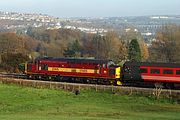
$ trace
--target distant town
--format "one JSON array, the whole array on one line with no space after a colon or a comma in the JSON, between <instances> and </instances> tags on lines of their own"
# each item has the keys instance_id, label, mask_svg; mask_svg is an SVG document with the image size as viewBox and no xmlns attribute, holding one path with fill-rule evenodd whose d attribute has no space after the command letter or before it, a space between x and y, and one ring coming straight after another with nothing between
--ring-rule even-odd
<instances>
[{"instance_id":1,"label":"distant town","mask_svg":"<svg viewBox=\"0 0 180 120\"><path fill-rule=\"evenodd\" d=\"M180 25L180 15L166 15L158 16L154 15L150 16L146 16L120 17L112 17L92 18L59 18L47 15L34 13L34 14L25 13L7 12L0 12L0 31L8 31L20 33L26 33L28 28L31 27L43 27L47 29L57 29L61 28L68 29L75 29L84 32L88 33L97 34L97 33L102 35L107 32L110 31L114 30L120 32L118 33L132 31L140 33L143 37L146 42L148 42L154 39L155 33L163 27L169 24L175 24Z\"/></svg>"}]
</instances>

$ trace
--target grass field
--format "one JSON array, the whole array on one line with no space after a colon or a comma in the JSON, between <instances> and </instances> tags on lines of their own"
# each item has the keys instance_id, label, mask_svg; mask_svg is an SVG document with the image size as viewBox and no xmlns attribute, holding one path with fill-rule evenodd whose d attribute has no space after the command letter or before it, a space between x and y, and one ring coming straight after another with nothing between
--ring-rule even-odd
<instances>
[{"instance_id":1,"label":"grass field","mask_svg":"<svg viewBox=\"0 0 180 120\"><path fill-rule=\"evenodd\" d=\"M4 85L0 84L0 120L64 120L117 120L147 120L176 120L180 119L180 105L172 101L162 99L157 101L154 98L137 96L129 96L113 94L109 92L96 92L92 90L90 91L81 91L79 95L75 95L74 93L62 91L43 89L36 89L32 88L22 87L11 85Z\"/></svg>"}]
</instances>

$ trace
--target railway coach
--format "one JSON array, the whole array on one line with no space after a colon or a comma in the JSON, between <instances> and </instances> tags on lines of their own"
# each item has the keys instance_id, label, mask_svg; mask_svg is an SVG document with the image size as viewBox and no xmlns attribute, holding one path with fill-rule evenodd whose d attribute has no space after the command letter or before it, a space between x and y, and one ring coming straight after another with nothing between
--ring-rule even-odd
<instances>
[{"instance_id":1,"label":"railway coach","mask_svg":"<svg viewBox=\"0 0 180 120\"><path fill-rule=\"evenodd\" d=\"M108 84L119 85L121 84L120 79L121 68L113 63L112 60L104 60L86 59L82 59L62 58L39 58L35 60L35 61L27 63L26 67L25 68L25 72L28 77L28 78L35 79L43 79L60 81L83 82L87 83Z\"/></svg>"},{"instance_id":2,"label":"railway coach","mask_svg":"<svg viewBox=\"0 0 180 120\"><path fill-rule=\"evenodd\" d=\"M151 83L155 85L155 87L161 87L170 88L174 88L175 86L179 86L180 82L180 64L178 63L157 63L139 62L134 62L130 61L132 62L126 62L123 67L122 76L123 74L122 78L124 83L142 83L149 84Z\"/></svg>"}]
</instances>

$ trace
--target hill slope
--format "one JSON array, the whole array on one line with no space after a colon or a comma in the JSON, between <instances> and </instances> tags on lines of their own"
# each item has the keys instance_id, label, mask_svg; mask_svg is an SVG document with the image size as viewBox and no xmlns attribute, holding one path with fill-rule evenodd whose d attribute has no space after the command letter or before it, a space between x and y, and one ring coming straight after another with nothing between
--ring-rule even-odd
<instances>
[{"instance_id":1,"label":"hill slope","mask_svg":"<svg viewBox=\"0 0 180 120\"><path fill-rule=\"evenodd\" d=\"M166 100L157 101L152 98L133 96L122 96L105 92L105 93L90 91L81 91L79 95L76 95L73 93L62 91L42 89L38 89L22 87L9 85L4 85L0 84L0 119L7 120L25 120L23 119L30 120L50 120L48 119L55 120L63 119L65 120L70 119L74 120L75 119L79 120L84 119L91 119L95 120L100 119L106 120L115 119L137 120L142 119L154 119L161 120L180 119L180 105L175 103L171 103Z\"/></svg>"}]
</instances>

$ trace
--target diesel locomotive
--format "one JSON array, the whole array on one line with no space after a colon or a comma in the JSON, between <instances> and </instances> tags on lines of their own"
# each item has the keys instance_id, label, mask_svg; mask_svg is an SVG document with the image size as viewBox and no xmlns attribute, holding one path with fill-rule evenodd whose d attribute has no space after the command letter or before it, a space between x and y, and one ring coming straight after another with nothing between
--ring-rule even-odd
<instances>
[{"instance_id":1,"label":"diesel locomotive","mask_svg":"<svg viewBox=\"0 0 180 120\"><path fill-rule=\"evenodd\" d=\"M32 62L27 63L25 70L25 72L28 77L28 78L39 79L53 80L60 81L67 81L78 82L105 84L114 84L121 85L120 78L121 69L118 65L117 67L112 60L103 60L87 59L83 59L63 58L39 58Z\"/></svg>"}]
</instances>

